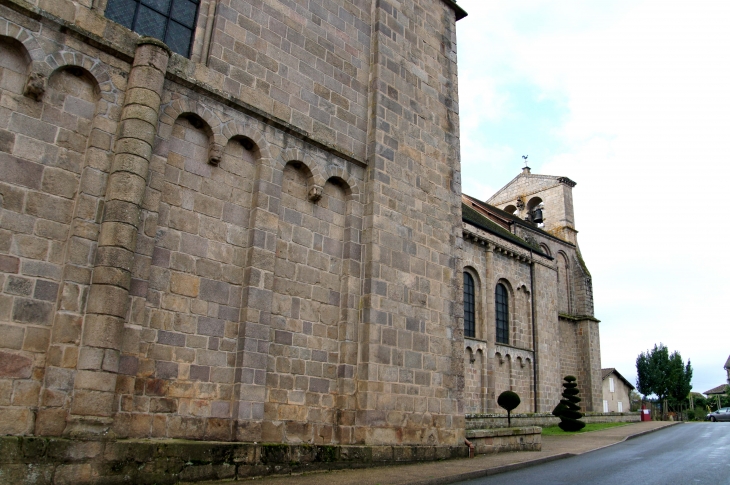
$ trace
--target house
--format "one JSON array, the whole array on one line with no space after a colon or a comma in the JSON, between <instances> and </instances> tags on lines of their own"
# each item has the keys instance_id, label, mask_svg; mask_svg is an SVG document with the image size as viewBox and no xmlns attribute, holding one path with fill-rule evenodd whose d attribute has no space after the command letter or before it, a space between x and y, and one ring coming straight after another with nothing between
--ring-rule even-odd
<instances>
[{"instance_id":1,"label":"house","mask_svg":"<svg viewBox=\"0 0 730 485\"><path fill-rule=\"evenodd\" d=\"M614 412L628 412L630 409L630 392L636 388L614 368L606 368L601 369L603 385L603 413Z\"/></svg>"}]
</instances>

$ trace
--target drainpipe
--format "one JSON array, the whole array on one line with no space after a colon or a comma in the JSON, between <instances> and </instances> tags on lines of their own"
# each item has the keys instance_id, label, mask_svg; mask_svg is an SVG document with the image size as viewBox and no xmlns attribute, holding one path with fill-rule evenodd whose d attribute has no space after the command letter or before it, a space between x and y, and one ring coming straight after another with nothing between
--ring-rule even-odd
<instances>
[{"instance_id":1,"label":"drainpipe","mask_svg":"<svg viewBox=\"0 0 730 485\"><path fill-rule=\"evenodd\" d=\"M534 412L538 412L538 397L537 393L538 385L538 352L536 322L535 285L534 282L535 272L533 254L532 250L530 250L530 281L531 301L532 323L533 349L533 385L534 407Z\"/></svg>"}]
</instances>

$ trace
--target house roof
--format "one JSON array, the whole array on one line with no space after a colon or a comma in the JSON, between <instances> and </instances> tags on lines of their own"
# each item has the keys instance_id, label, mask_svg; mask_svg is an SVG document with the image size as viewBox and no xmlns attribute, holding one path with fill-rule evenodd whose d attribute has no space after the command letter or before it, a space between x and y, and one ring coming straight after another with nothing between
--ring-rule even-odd
<instances>
[{"instance_id":1,"label":"house roof","mask_svg":"<svg viewBox=\"0 0 730 485\"><path fill-rule=\"evenodd\" d=\"M724 366L725 369L730 369L730 356L729 356Z\"/></svg>"},{"instance_id":2,"label":"house roof","mask_svg":"<svg viewBox=\"0 0 730 485\"><path fill-rule=\"evenodd\" d=\"M603 368L602 370L601 368L602 376L602 380L605 380L610 374L614 374L622 381L632 390L636 388L626 379L614 368Z\"/></svg>"},{"instance_id":3,"label":"house roof","mask_svg":"<svg viewBox=\"0 0 730 485\"><path fill-rule=\"evenodd\" d=\"M706 391L702 394L708 395L725 394L726 392L726 388L729 386L726 384L721 384L721 385Z\"/></svg>"}]
</instances>

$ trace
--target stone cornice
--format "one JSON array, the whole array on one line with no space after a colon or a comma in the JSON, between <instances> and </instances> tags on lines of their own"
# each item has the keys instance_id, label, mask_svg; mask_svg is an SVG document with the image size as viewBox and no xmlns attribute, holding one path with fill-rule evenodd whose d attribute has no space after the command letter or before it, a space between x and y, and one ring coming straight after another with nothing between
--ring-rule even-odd
<instances>
[{"instance_id":1,"label":"stone cornice","mask_svg":"<svg viewBox=\"0 0 730 485\"><path fill-rule=\"evenodd\" d=\"M555 264L552 259L541 255L533 250L523 248L514 243L502 239L468 223L463 222L462 227L462 233L464 240L476 244L483 246L485 250L492 250L527 264L533 262L555 270Z\"/></svg>"},{"instance_id":2,"label":"stone cornice","mask_svg":"<svg viewBox=\"0 0 730 485\"><path fill-rule=\"evenodd\" d=\"M563 313L559 313L559 319L577 322L582 321L593 321L599 323L601 321L593 316L589 315L572 315Z\"/></svg>"},{"instance_id":3,"label":"stone cornice","mask_svg":"<svg viewBox=\"0 0 730 485\"><path fill-rule=\"evenodd\" d=\"M469 14L463 9L457 5L456 1L452 0L441 0L454 10L456 17L456 21L458 21L466 17Z\"/></svg>"}]
</instances>

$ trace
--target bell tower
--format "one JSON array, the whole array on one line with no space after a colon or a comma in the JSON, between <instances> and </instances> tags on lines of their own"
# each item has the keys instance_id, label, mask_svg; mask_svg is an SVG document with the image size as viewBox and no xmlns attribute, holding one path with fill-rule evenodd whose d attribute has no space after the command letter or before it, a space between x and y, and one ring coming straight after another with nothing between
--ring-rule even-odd
<instances>
[{"instance_id":1,"label":"bell tower","mask_svg":"<svg viewBox=\"0 0 730 485\"><path fill-rule=\"evenodd\" d=\"M525 166L521 173L496 193L486 202L520 218L533 223L557 237L573 244L577 244L577 232L575 228L572 189L577 183L567 177L535 174L531 173L530 167Z\"/></svg>"}]
</instances>

